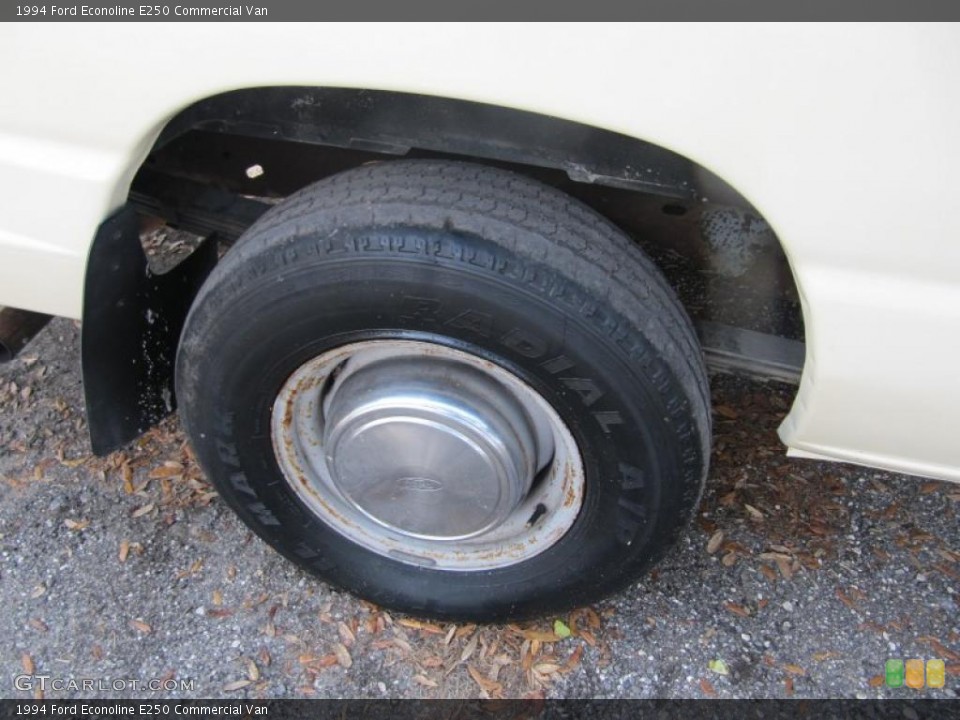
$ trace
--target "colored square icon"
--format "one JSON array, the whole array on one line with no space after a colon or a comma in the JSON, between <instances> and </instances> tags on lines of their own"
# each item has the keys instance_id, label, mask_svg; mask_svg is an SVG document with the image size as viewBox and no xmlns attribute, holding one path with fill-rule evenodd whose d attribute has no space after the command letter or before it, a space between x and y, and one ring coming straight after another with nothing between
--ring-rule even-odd
<instances>
[{"instance_id":1,"label":"colored square icon","mask_svg":"<svg viewBox=\"0 0 960 720\"><path fill-rule=\"evenodd\" d=\"M906 661L905 683L907 687L919 689L924 687L924 661L921 659L910 659Z\"/></svg>"},{"instance_id":2,"label":"colored square icon","mask_svg":"<svg viewBox=\"0 0 960 720\"><path fill-rule=\"evenodd\" d=\"M943 688L945 684L945 662L941 659L931 659L927 661L926 670L926 683L928 688Z\"/></svg>"},{"instance_id":3,"label":"colored square icon","mask_svg":"<svg viewBox=\"0 0 960 720\"><path fill-rule=\"evenodd\" d=\"M885 681L887 686L893 688L903 687L904 681L904 664L902 659L887 659L885 666Z\"/></svg>"}]
</instances>

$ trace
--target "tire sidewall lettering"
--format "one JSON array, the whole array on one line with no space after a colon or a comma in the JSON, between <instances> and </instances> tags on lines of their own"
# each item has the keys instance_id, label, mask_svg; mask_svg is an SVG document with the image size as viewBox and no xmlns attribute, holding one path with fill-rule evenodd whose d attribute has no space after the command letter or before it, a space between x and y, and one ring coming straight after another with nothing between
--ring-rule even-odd
<instances>
[{"instance_id":1,"label":"tire sidewall lettering","mask_svg":"<svg viewBox=\"0 0 960 720\"><path fill-rule=\"evenodd\" d=\"M383 326L400 328L406 331L434 333L463 343L466 348L501 364L528 382L558 408L585 451L585 459L591 469L589 482L605 484L608 493L619 494L607 501L617 520L612 538L623 547L635 548L652 529L647 513L657 506L658 499L652 487L624 489L620 483L620 471L613 458L632 455L637 440L647 429L632 420L629 410L623 406L623 388L614 386L608 379L591 372L576 350L544 333L528 316L526 322L516 322L517 305L481 301L482 293L473 295L456 290L457 282L444 283L444 278L457 277L456 267L433 267L435 285L430 287L412 282L397 282L407 288L390 298L372 296L361 310L353 300L351 311L369 317L375 316ZM526 277L545 278L545 271L528 271L519 260L510 258L500 264L515 268ZM361 245L365 251L388 243L376 243L369 235ZM258 518L265 516L262 508L254 503L247 510ZM294 364L279 371L278 377L285 376L295 368ZM388 249L375 251L386 261L391 253ZM544 313L551 312L547 299L540 299ZM643 466L644 457L631 459L632 466ZM641 471L649 475L655 474L656 468L648 466ZM306 355L313 356L326 349L318 347ZM491 255L483 264L495 265ZM605 321L610 327L610 315L603 315ZM290 502L300 504L292 495ZM504 298L494 293L490 297ZM336 316L336 308L329 309Z\"/></svg>"}]
</instances>

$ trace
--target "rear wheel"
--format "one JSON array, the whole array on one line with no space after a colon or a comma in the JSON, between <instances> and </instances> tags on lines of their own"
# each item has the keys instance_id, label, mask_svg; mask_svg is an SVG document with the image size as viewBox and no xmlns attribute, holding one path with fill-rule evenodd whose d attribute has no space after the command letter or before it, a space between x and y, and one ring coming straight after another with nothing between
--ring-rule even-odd
<instances>
[{"instance_id":1,"label":"rear wheel","mask_svg":"<svg viewBox=\"0 0 960 720\"><path fill-rule=\"evenodd\" d=\"M184 424L206 471L225 499L261 537L305 569L379 604L426 616L496 621L581 606L629 584L670 546L697 503L705 475L710 431L706 380L699 349L686 315L657 271L634 245L599 215L553 189L508 172L460 163L405 161L355 169L308 187L274 208L249 230L208 279L187 319L178 356L177 389Z\"/></svg>"}]
</instances>

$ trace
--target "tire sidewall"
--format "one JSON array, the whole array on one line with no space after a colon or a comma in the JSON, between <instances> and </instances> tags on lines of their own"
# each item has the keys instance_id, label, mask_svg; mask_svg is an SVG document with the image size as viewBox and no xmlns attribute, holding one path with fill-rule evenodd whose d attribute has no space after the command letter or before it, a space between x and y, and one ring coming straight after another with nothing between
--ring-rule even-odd
<instances>
[{"instance_id":1,"label":"tire sidewall","mask_svg":"<svg viewBox=\"0 0 960 720\"><path fill-rule=\"evenodd\" d=\"M591 602L619 588L664 554L698 499L704 461L698 454L691 414L659 353L643 335L568 277L479 236L431 229L370 226L341 230L333 244L328 236L307 233L248 257L234 283L221 283L205 300L212 312L198 309L187 322L216 354L203 353L197 344L183 346L178 363L178 391L191 398L182 411L191 436L204 435L197 454L224 498L262 538L291 559L330 581L382 605L444 618L494 619L532 615ZM283 382L304 362L346 343L377 339L421 339L473 353L500 365L530 385L559 413L581 450L585 476L584 504L572 528L557 544L531 559L506 567L469 573L422 568L384 557L352 543L317 518L289 486L277 464L270 435L271 409Z\"/></svg>"}]
</instances>

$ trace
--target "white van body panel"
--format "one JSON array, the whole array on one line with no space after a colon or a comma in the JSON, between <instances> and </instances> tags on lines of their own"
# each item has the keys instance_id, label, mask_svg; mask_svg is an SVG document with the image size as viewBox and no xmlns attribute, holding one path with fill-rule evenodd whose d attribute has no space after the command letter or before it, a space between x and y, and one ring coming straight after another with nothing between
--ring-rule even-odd
<instances>
[{"instance_id":1,"label":"white van body panel","mask_svg":"<svg viewBox=\"0 0 960 720\"><path fill-rule=\"evenodd\" d=\"M164 124L179 110L202 98L233 89L274 85L331 86L402 91L477 101L555 116L634 136L683 154L725 179L763 213L784 245L803 300L807 356L799 394L780 434L793 453L846 461L960 482L960 175L960 29L952 25L630 25L246 24L205 22L193 24L7 24L0 32L0 304L80 318L86 256L98 224L125 200L130 180Z\"/></svg>"}]
</instances>

